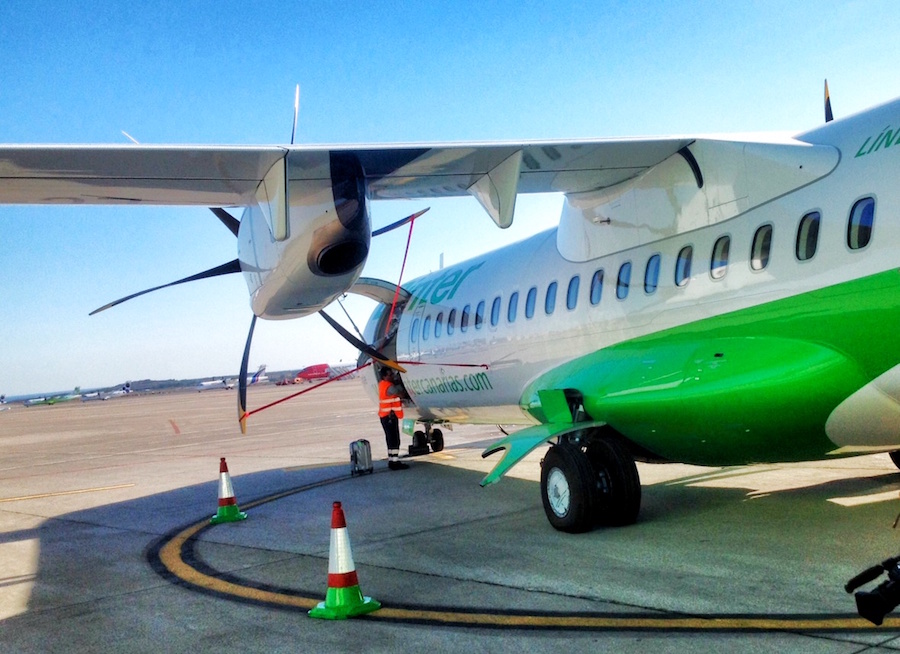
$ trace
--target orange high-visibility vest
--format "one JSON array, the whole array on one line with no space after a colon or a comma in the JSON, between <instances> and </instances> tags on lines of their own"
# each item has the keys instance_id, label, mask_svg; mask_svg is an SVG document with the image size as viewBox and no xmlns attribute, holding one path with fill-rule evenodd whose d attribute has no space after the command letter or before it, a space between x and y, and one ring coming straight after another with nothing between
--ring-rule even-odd
<instances>
[{"instance_id":1,"label":"orange high-visibility vest","mask_svg":"<svg viewBox=\"0 0 900 654\"><path fill-rule=\"evenodd\" d=\"M379 399L379 417L387 417L392 410L396 414L397 418L403 419L403 410L401 400L399 396L389 394L389 389L393 384L387 380L381 380L378 385Z\"/></svg>"}]
</instances>

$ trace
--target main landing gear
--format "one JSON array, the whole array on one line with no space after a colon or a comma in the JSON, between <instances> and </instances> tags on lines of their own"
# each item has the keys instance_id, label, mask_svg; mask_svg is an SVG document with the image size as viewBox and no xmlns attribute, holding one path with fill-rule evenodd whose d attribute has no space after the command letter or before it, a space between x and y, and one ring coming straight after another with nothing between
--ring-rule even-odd
<instances>
[{"instance_id":1,"label":"main landing gear","mask_svg":"<svg viewBox=\"0 0 900 654\"><path fill-rule=\"evenodd\" d=\"M429 453L429 447L432 452L439 452L443 450L444 446L443 432L439 429L433 429L431 423L424 423L424 431L420 430L415 431L413 437L413 441L409 448L409 456L415 456Z\"/></svg>"},{"instance_id":2,"label":"main landing gear","mask_svg":"<svg viewBox=\"0 0 900 654\"><path fill-rule=\"evenodd\" d=\"M555 529L572 533L588 531L597 525L620 526L635 523L639 512L641 495L640 481L633 457L620 441L593 434L581 437L562 439L550 448L542 462L541 487L543 505L549 521Z\"/></svg>"}]
</instances>

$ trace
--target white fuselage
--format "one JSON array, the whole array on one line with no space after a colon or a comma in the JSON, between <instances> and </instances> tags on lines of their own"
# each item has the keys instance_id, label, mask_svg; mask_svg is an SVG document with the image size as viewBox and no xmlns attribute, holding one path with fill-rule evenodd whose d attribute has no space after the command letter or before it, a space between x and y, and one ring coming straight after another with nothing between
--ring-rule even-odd
<instances>
[{"instance_id":1,"label":"white fuselage","mask_svg":"<svg viewBox=\"0 0 900 654\"><path fill-rule=\"evenodd\" d=\"M535 420L526 409L535 398L522 396L531 381L561 364L621 342L884 272L897 267L900 241L900 194L896 178L900 168L900 145L871 148L886 124L900 125L900 101L796 137L803 142L833 146L836 166L809 184L744 211L683 231L674 228L668 235L580 262L562 257L557 229L409 282L412 297L402 314L397 339L397 359L426 365L409 365L403 379L420 418L435 420L532 424ZM864 196L875 199L875 218L871 241L860 250L848 247L848 217L855 202ZM800 220L811 212L820 212L816 255L801 261L796 253ZM764 224L772 227L768 265L759 271L752 268L754 234ZM677 257L686 245L694 248L690 276L681 286L675 283ZM725 235L731 239L726 265L712 274L715 243ZM617 284L622 265L631 262L630 286L625 297L617 297ZM658 282L645 290L648 261L659 254ZM556 283L556 298L550 313L544 309L549 287ZM532 316L525 315L528 293L534 287L536 300ZM566 302L569 284L577 277L579 286L573 302ZM602 270L602 284L599 299L591 281ZM483 323L476 325L476 310L484 302ZM588 226L598 231L614 227L606 223ZM509 299L518 293L517 307L511 312ZM463 312L469 313L467 328L462 327ZM492 320L494 302L500 307Z\"/></svg>"}]
</instances>

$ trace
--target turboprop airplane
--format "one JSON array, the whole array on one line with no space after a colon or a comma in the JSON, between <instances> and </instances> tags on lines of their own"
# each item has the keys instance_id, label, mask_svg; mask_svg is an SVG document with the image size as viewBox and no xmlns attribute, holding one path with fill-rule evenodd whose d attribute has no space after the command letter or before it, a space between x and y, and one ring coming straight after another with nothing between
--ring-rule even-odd
<instances>
[{"instance_id":1,"label":"turboprop airplane","mask_svg":"<svg viewBox=\"0 0 900 654\"><path fill-rule=\"evenodd\" d=\"M215 380L202 381L197 384L195 388L199 392L207 390L229 390L234 389L235 385L233 381L222 377L221 379Z\"/></svg>"},{"instance_id":2,"label":"turboprop airplane","mask_svg":"<svg viewBox=\"0 0 900 654\"><path fill-rule=\"evenodd\" d=\"M505 454L483 483L493 483L532 449L552 442L542 462L541 495L547 518L556 529L581 532L598 524L621 525L636 521L642 496L635 460L721 465L808 460L886 450L900 460L900 343L893 330L900 321L900 280L896 253L900 244L900 99L793 135L686 136L559 142L322 147L84 146L0 145L0 203L188 204L209 206L238 239L238 259L177 283L240 270L247 280L253 316L240 378L244 380L255 318L278 320L318 313L344 292L361 293L380 302L361 340L335 327L378 363L364 373L374 389L376 366L397 366L409 397L407 416L421 423L434 448L440 423L499 423L523 427L486 450ZM359 277L373 241L368 207L377 200L473 195L500 228L510 225L518 193L561 192L565 199L557 228L410 282L405 286ZM240 384L239 417L246 419L246 384ZM244 206L240 222L219 207Z\"/></svg>"},{"instance_id":3,"label":"turboprop airplane","mask_svg":"<svg viewBox=\"0 0 900 654\"><path fill-rule=\"evenodd\" d=\"M120 387L103 389L91 392L82 393L81 398L83 402L99 400L104 401L114 398L130 394L132 391L130 380Z\"/></svg>"},{"instance_id":4,"label":"turboprop airplane","mask_svg":"<svg viewBox=\"0 0 900 654\"><path fill-rule=\"evenodd\" d=\"M234 389L235 383L230 379L222 378L217 380L202 381L195 387L198 391L222 389L229 390ZM243 374L244 386L268 382L268 377L266 374L266 365L264 364L259 367L257 371L251 375L247 374Z\"/></svg>"},{"instance_id":5,"label":"turboprop airplane","mask_svg":"<svg viewBox=\"0 0 900 654\"><path fill-rule=\"evenodd\" d=\"M71 401L82 397L80 387L76 387L72 393L62 393L51 395L31 398L24 401L23 405L27 407L41 405L53 405L59 403Z\"/></svg>"}]
</instances>

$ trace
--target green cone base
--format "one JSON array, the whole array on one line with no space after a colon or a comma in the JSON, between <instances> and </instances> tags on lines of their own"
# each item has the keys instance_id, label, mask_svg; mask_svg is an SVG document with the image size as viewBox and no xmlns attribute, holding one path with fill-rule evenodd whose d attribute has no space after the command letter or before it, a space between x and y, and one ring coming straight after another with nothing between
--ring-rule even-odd
<instances>
[{"instance_id":1,"label":"green cone base","mask_svg":"<svg viewBox=\"0 0 900 654\"><path fill-rule=\"evenodd\" d=\"M219 507L216 515L211 518L210 523L212 524L216 524L239 521L247 518L247 514L240 511L237 505L230 505Z\"/></svg>"},{"instance_id":2,"label":"green cone base","mask_svg":"<svg viewBox=\"0 0 900 654\"><path fill-rule=\"evenodd\" d=\"M325 601L320 603L308 612L309 617L334 620L344 619L373 612L381 608L380 602L369 597L362 596L359 585L345 588L328 588Z\"/></svg>"}]
</instances>

